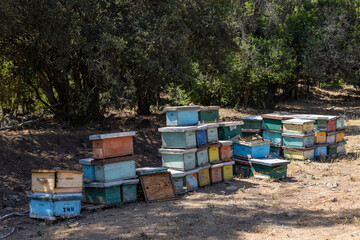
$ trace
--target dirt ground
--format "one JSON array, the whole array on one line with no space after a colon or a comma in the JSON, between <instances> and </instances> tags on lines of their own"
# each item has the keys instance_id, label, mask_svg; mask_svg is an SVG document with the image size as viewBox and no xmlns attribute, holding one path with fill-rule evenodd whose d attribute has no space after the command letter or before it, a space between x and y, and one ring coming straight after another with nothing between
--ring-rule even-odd
<instances>
[{"instance_id":1,"label":"dirt ground","mask_svg":"<svg viewBox=\"0 0 360 240\"><path fill-rule=\"evenodd\" d=\"M347 155L338 158L311 162L293 161L288 167L288 178L282 181L274 181L254 179L238 179L202 188L195 192L184 195L175 201L152 203L139 202L125 205L121 207L82 213L82 218L60 221L48 226L43 222L23 216L11 217L0 221L0 236L10 231L15 227L14 233L5 239L169 239L356 239L360 239L360 208L359 204L360 160L356 154L356 146L359 145L360 123L358 119L360 107L360 94L354 89L349 87L344 90L334 89L313 89L314 94L298 101L284 103L277 106L277 110L305 113L347 114L348 118L346 125ZM20 131L4 132L0 134L0 212L1 216L11 212L28 210L26 194L30 190L32 169L51 169L55 167L66 169L80 170L79 159L91 156L91 145L88 139L88 135L107 132L136 130L135 152L138 156L137 166L161 166L161 159L156 150L161 146L161 138L156 129L165 125L165 116L159 113L148 117L137 117L131 112L123 112L110 119L102 126L85 126L73 129L56 125L49 120L30 129ZM253 109L243 110L221 109L220 114L223 121L240 119L244 115L266 112ZM232 190L226 190L230 185Z\"/></svg>"}]
</instances>

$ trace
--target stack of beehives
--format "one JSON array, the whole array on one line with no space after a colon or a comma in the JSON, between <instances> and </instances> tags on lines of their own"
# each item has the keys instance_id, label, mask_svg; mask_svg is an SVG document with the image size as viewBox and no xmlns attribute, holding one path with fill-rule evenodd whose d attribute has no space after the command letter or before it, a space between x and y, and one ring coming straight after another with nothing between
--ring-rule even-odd
<instances>
[{"instance_id":1,"label":"stack of beehives","mask_svg":"<svg viewBox=\"0 0 360 240\"><path fill-rule=\"evenodd\" d=\"M91 158L79 160L79 163L83 166L85 194L85 202L91 204L111 206L112 205L120 205L127 202L133 202L137 200L137 185L140 181L137 179L135 163L136 156L134 155L133 144L133 137L136 132L121 132L117 133L114 133L95 135L90 136L93 146L93 157Z\"/></svg>"}]
</instances>

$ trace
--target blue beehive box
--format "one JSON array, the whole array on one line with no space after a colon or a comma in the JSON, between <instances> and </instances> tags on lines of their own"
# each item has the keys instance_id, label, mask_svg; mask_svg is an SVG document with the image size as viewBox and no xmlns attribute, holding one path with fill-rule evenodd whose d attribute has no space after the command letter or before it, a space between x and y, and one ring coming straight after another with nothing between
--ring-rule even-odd
<instances>
[{"instance_id":1,"label":"blue beehive box","mask_svg":"<svg viewBox=\"0 0 360 240\"><path fill-rule=\"evenodd\" d=\"M315 158L327 157L328 155L327 148L328 144L320 144L315 146L314 155Z\"/></svg>"},{"instance_id":2,"label":"blue beehive box","mask_svg":"<svg viewBox=\"0 0 360 240\"><path fill-rule=\"evenodd\" d=\"M314 141L315 136L314 132L310 132L312 133L301 133L303 134L297 133L282 133L283 139L283 146L287 148L305 149L307 148L314 147L314 145L315 139Z\"/></svg>"},{"instance_id":3,"label":"blue beehive box","mask_svg":"<svg viewBox=\"0 0 360 240\"><path fill-rule=\"evenodd\" d=\"M166 127L160 128L157 130L161 133L162 139L162 147L165 148L172 148L176 149L189 148L194 148L197 146L196 139L196 132L199 128L196 126L187 126L185 127Z\"/></svg>"},{"instance_id":4,"label":"blue beehive box","mask_svg":"<svg viewBox=\"0 0 360 240\"><path fill-rule=\"evenodd\" d=\"M203 146L207 145L207 126L205 125L200 125L196 127L198 128L197 129L195 133L196 135L196 144L198 148Z\"/></svg>"},{"instance_id":5,"label":"blue beehive box","mask_svg":"<svg viewBox=\"0 0 360 240\"><path fill-rule=\"evenodd\" d=\"M184 126L197 125L198 123L198 112L200 108L200 106L179 106L175 107L167 107L163 109L166 113L166 125L169 126Z\"/></svg>"},{"instance_id":6,"label":"blue beehive box","mask_svg":"<svg viewBox=\"0 0 360 240\"><path fill-rule=\"evenodd\" d=\"M33 218L52 220L56 220L58 218L68 218L75 217L80 215L81 207L81 203L82 193L61 194L41 193L34 193L28 196L28 198L30 201L30 217Z\"/></svg>"},{"instance_id":7,"label":"blue beehive box","mask_svg":"<svg viewBox=\"0 0 360 240\"><path fill-rule=\"evenodd\" d=\"M270 155L270 142L269 140L265 140L259 136L255 136L253 137L240 138L239 140L234 140L234 155L240 157L248 159L251 158L264 158Z\"/></svg>"},{"instance_id":8,"label":"blue beehive box","mask_svg":"<svg viewBox=\"0 0 360 240\"><path fill-rule=\"evenodd\" d=\"M136 169L135 162L136 156L132 155L133 156L129 156L99 160L95 160L90 158L82 159L78 162L83 165L83 178L85 182L109 182L123 179L136 178Z\"/></svg>"}]
</instances>

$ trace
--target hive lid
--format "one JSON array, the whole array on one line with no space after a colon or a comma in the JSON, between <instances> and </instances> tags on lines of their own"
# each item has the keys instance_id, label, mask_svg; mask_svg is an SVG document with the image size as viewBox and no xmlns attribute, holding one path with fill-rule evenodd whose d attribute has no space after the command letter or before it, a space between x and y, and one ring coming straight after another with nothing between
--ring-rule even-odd
<instances>
[{"instance_id":1,"label":"hive lid","mask_svg":"<svg viewBox=\"0 0 360 240\"><path fill-rule=\"evenodd\" d=\"M195 127L197 127L197 131L198 131L206 130L208 128L207 124L200 124Z\"/></svg>"},{"instance_id":2,"label":"hive lid","mask_svg":"<svg viewBox=\"0 0 360 240\"><path fill-rule=\"evenodd\" d=\"M335 132L327 132L327 136L330 135L334 135L338 132L333 131Z\"/></svg>"},{"instance_id":3,"label":"hive lid","mask_svg":"<svg viewBox=\"0 0 360 240\"><path fill-rule=\"evenodd\" d=\"M141 168L136 168L136 171L137 175L144 175L158 173L162 172L166 172L168 170L167 168L157 167L143 167Z\"/></svg>"},{"instance_id":4,"label":"hive lid","mask_svg":"<svg viewBox=\"0 0 360 240\"><path fill-rule=\"evenodd\" d=\"M101 165L114 163L126 161L136 160L137 156L135 155L128 155L130 156L113 157L115 158L99 159L101 160L89 158L79 160L79 163L83 165Z\"/></svg>"},{"instance_id":5,"label":"hive lid","mask_svg":"<svg viewBox=\"0 0 360 240\"><path fill-rule=\"evenodd\" d=\"M123 185L138 184L139 183L139 179L128 179L126 180L121 180L123 181Z\"/></svg>"},{"instance_id":6,"label":"hive lid","mask_svg":"<svg viewBox=\"0 0 360 240\"><path fill-rule=\"evenodd\" d=\"M103 134L93 135L89 136L89 140L93 141L94 140L108 139L113 138L126 137L131 136L135 136L135 131L131 131L129 132L123 132L111 133Z\"/></svg>"},{"instance_id":7,"label":"hive lid","mask_svg":"<svg viewBox=\"0 0 360 240\"><path fill-rule=\"evenodd\" d=\"M159 128L158 131L161 132L185 132L196 131L198 130L198 126L184 126L182 127L167 127Z\"/></svg>"},{"instance_id":8,"label":"hive lid","mask_svg":"<svg viewBox=\"0 0 360 240\"><path fill-rule=\"evenodd\" d=\"M180 171L171 169L167 170L170 172L173 178L176 177L182 177L186 176L186 173L184 171Z\"/></svg>"},{"instance_id":9,"label":"hive lid","mask_svg":"<svg viewBox=\"0 0 360 240\"><path fill-rule=\"evenodd\" d=\"M337 143L339 145L346 145L347 142L344 140Z\"/></svg>"},{"instance_id":10,"label":"hive lid","mask_svg":"<svg viewBox=\"0 0 360 240\"><path fill-rule=\"evenodd\" d=\"M315 149L315 145L314 147L310 147L301 149L300 148L296 148L282 147L282 149L284 149L296 151L305 151L314 150Z\"/></svg>"},{"instance_id":11,"label":"hive lid","mask_svg":"<svg viewBox=\"0 0 360 240\"><path fill-rule=\"evenodd\" d=\"M223 166L231 165L234 165L236 163L233 161L227 161L229 162L225 162L224 161Z\"/></svg>"},{"instance_id":12,"label":"hive lid","mask_svg":"<svg viewBox=\"0 0 360 240\"><path fill-rule=\"evenodd\" d=\"M207 126L207 128L218 128L219 127L219 123L206 123L208 124L203 124Z\"/></svg>"},{"instance_id":13,"label":"hive lid","mask_svg":"<svg viewBox=\"0 0 360 240\"><path fill-rule=\"evenodd\" d=\"M251 159L249 160L251 164L256 164L268 166L278 166L290 164L290 161L281 159L265 158L261 158L263 159Z\"/></svg>"},{"instance_id":14,"label":"hive lid","mask_svg":"<svg viewBox=\"0 0 360 240\"><path fill-rule=\"evenodd\" d=\"M329 121L334 120L339 117L335 116L327 115L309 114L298 114L293 118L302 119L319 120L327 120Z\"/></svg>"},{"instance_id":15,"label":"hive lid","mask_svg":"<svg viewBox=\"0 0 360 240\"><path fill-rule=\"evenodd\" d=\"M315 148L320 147L326 147L330 145L327 143L317 143L315 146Z\"/></svg>"},{"instance_id":16,"label":"hive lid","mask_svg":"<svg viewBox=\"0 0 360 240\"><path fill-rule=\"evenodd\" d=\"M159 151L159 153L170 154L182 154L193 153L197 152L197 148L185 149L170 149L160 148Z\"/></svg>"},{"instance_id":17,"label":"hive lid","mask_svg":"<svg viewBox=\"0 0 360 240\"><path fill-rule=\"evenodd\" d=\"M210 165L204 165L206 166L202 166L198 168L198 171L207 170L205 169L210 169Z\"/></svg>"},{"instance_id":18,"label":"hive lid","mask_svg":"<svg viewBox=\"0 0 360 240\"><path fill-rule=\"evenodd\" d=\"M235 121L231 122L223 122L219 123L219 127L235 126L243 125L244 124L243 121Z\"/></svg>"},{"instance_id":19,"label":"hive lid","mask_svg":"<svg viewBox=\"0 0 360 240\"><path fill-rule=\"evenodd\" d=\"M261 129L244 129L243 127L242 132L258 133L262 132L261 131Z\"/></svg>"},{"instance_id":20,"label":"hive lid","mask_svg":"<svg viewBox=\"0 0 360 240\"><path fill-rule=\"evenodd\" d=\"M172 111L184 111L199 110L200 108L200 106L196 105L192 106L177 106L165 107L164 110L165 112Z\"/></svg>"},{"instance_id":21,"label":"hive lid","mask_svg":"<svg viewBox=\"0 0 360 240\"><path fill-rule=\"evenodd\" d=\"M183 172L185 173L185 175L195 174L193 173L198 173L200 169L201 168L196 168L194 169Z\"/></svg>"},{"instance_id":22,"label":"hive lid","mask_svg":"<svg viewBox=\"0 0 360 240\"><path fill-rule=\"evenodd\" d=\"M263 119L261 115L250 115L252 116L243 117L242 120L251 120L262 121L262 119Z\"/></svg>"},{"instance_id":23,"label":"hive lid","mask_svg":"<svg viewBox=\"0 0 360 240\"><path fill-rule=\"evenodd\" d=\"M224 164L222 163L218 163L220 164L214 164L210 166L212 169L215 168L219 168L224 166Z\"/></svg>"},{"instance_id":24,"label":"hive lid","mask_svg":"<svg viewBox=\"0 0 360 240\"><path fill-rule=\"evenodd\" d=\"M261 116L264 120L264 118L269 119L281 120L285 120L294 118L294 115L287 112L277 112L273 113L267 114L262 114Z\"/></svg>"},{"instance_id":25,"label":"hive lid","mask_svg":"<svg viewBox=\"0 0 360 240\"><path fill-rule=\"evenodd\" d=\"M209 145L207 145L197 148L197 152L205 150L209 148Z\"/></svg>"},{"instance_id":26,"label":"hive lid","mask_svg":"<svg viewBox=\"0 0 360 240\"><path fill-rule=\"evenodd\" d=\"M316 120L302 119L291 119L287 120L282 120L282 123L285 124L303 125L304 124L314 123L315 121Z\"/></svg>"},{"instance_id":27,"label":"hive lid","mask_svg":"<svg viewBox=\"0 0 360 240\"><path fill-rule=\"evenodd\" d=\"M208 147L211 148L216 148L221 146L220 143L215 143L213 144L209 144Z\"/></svg>"},{"instance_id":28,"label":"hive lid","mask_svg":"<svg viewBox=\"0 0 360 240\"><path fill-rule=\"evenodd\" d=\"M221 108L218 106L200 106L200 110L198 111L204 111L217 110Z\"/></svg>"},{"instance_id":29,"label":"hive lid","mask_svg":"<svg viewBox=\"0 0 360 240\"><path fill-rule=\"evenodd\" d=\"M35 173L67 173L78 174L82 174L82 172L81 171L67 170L33 170L30 172Z\"/></svg>"},{"instance_id":30,"label":"hive lid","mask_svg":"<svg viewBox=\"0 0 360 240\"><path fill-rule=\"evenodd\" d=\"M302 138L313 136L315 135L313 131L309 131L311 132L300 133L290 132L285 132L281 134L282 136L287 137Z\"/></svg>"},{"instance_id":31,"label":"hive lid","mask_svg":"<svg viewBox=\"0 0 360 240\"><path fill-rule=\"evenodd\" d=\"M72 197L70 196L82 197L82 193L78 192L80 193L50 193L38 192L34 192L30 191L30 195L34 196L53 197Z\"/></svg>"},{"instance_id":32,"label":"hive lid","mask_svg":"<svg viewBox=\"0 0 360 240\"><path fill-rule=\"evenodd\" d=\"M251 164L248 160L240 159L234 159L232 160L236 163L239 163L247 165L251 165Z\"/></svg>"},{"instance_id":33,"label":"hive lid","mask_svg":"<svg viewBox=\"0 0 360 240\"><path fill-rule=\"evenodd\" d=\"M93 159L91 158L87 158L85 159L81 159L79 160L79 164L84 165L91 165L91 163Z\"/></svg>"},{"instance_id":34,"label":"hive lid","mask_svg":"<svg viewBox=\"0 0 360 240\"><path fill-rule=\"evenodd\" d=\"M219 140L219 144L222 146L229 146L233 145L233 141L229 140Z\"/></svg>"},{"instance_id":35,"label":"hive lid","mask_svg":"<svg viewBox=\"0 0 360 240\"><path fill-rule=\"evenodd\" d=\"M264 139L258 135L256 135L254 136L246 137L233 140L233 142L240 145L251 146L251 147L256 146L262 145L269 144L272 142Z\"/></svg>"},{"instance_id":36,"label":"hive lid","mask_svg":"<svg viewBox=\"0 0 360 240\"><path fill-rule=\"evenodd\" d=\"M102 188L115 186L119 186L123 184L123 180L117 180L119 181L105 182L107 183L102 182L98 182L84 183L84 187L91 188Z\"/></svg>"},{"instance_id":37,"label":"hive lid","mask_svg":"<svg viewBox=\"0 0 360 240\"><path fill-rule=\"evenodd\" d=\"M63 194L42 194L34 192L26 197L31 200L32 199L37 199L52 201L59 200L66 201L77 200L81 200L82 197L82 193Z\"/></svg>"}]
</instances>

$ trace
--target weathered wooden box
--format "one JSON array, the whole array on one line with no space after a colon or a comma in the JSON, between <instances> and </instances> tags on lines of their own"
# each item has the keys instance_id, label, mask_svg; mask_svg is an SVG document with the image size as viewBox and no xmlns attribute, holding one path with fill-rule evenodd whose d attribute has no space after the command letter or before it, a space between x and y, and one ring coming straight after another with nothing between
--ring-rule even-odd
<instances>
[{"instance_id":1,"label":"weathered wooden box","mask_svg":"<svg viewBox=\"0 0 360 240\"><path fill-rule=\"evenodd\" d=\"M258 130L262 128L262 119L261 115L253 115L249 116L242 118L243 123L244 121L243 130L245 129Z\"/></svg>"},{"instance_id":2,"label":"weathered wooden box","mask_svg":"<svg viewBox=\"0 0 360 240\"><path fill-rule=\"evenodd\" d=\"M234 159L235 164L234 165L234 170L233 168L234 174L235 176L239 176L244 178L248 178L252 176L251 167L251 165L249 161L248 160Z\"/></svg>"},{"instance_id":3,"label":"weathered wooden box","mask_svg":"<svg viewBox=\"0 0 360 240\"><path fill-rule=\"evenodd\" d=\"M336 132L327 132L326 141L326 143L331 144L335 143L336 141Z\"/></svg>"},{"instance_id":4,"label":"weathered wooden box","mask_svg":"<svg viewBox=\"0 0 360 240\"><path fill-rule=\"evenodd\" d=\"M119 180L123 179L136 178L136 167L135 162L136 156L132 155L133 156L128 156L115 158L111 158L102 160L95 160L90 158L86 159L82 159L78 162L83 165L83 172L84 176L83 177L85 182L94 182L92 181L101 182L107 182Z\"/></svg>"},{"instance_id":5,"label":"weathered wooden box","mask_svg":"<svg viewBox=\"0 0 360 240\"><path fill-rule=\"evenodd\" d=\"M269 179L273 179L286 178L287 174L287 166L290 162L290 161L279 159L250 159L252 173L255 178Z\"/></svg>"},{"instance_id":6,"label":"weathered wooden box","mask_svg":"<svg viewBox=\"0 0 360 240\"><path fill-rule=\"evenodd\" d=\"M315 146L314 153L314 157L317 158L321 158L326 157L328 156L327 151L327 146L329 146L325 143L326 144L319 144Z\"/></svg>"},{"instance_id":7,"label":"weathered wooden box","mask_svg":"<svg viewBox=\"0 0 360 240\"><path fill-rule=\"evenodd\" d=\"M233 165L236 163L233 161L228 161L230 162L225 162L223 163L222 172L222 177L224 181L227 181L233 179L234 176L233 171Z\"/></svg>"},{"instance_id":8,"label":"weathered wooden box","mask_svg":"<svg viewBox=\"0 0 360 240\"><path fill-rule=\"evenodd\" d=\"M336 130L344 130L345 128L345 121L346 117L344 116L342 116L336 119Z\"/></svg>"},{"instance_id":9,"label":"weathered wooden box","mask_svg":"<svg viewBox=\"0 0 360 240\"><path fill-rule=\"evenodd\" d=\"M336 132L335 142L336 140L336 142L340 142L344 140L345 132L345 130L340 130Z\"/></svg>"},{"instance_id":10,"label":"weathered wooden box","mask_svg":"<svg viewBox=\"0 0 360 240\"><path fill-rule=\"evenodd\" d=\"M162 148L158 150L161 153L162 157L162 166L164 167L171 168L177 170L188 170L195 169L196 167L196 154L197 150L196 148L188 149L164 149Z\"/></svg>"},{"instance_id":11,"label":"weathered wooden box","mask_svg":"<svg viewBox=\"0 0 360 240\"><path fill-rule=\"evenodd\" d=\"M282 122L283 126L283 132L292 133L302 133L313 132L314 124L315 121L313 120L299 119L291 119L287 120L283 120Z\"/></svg>"},{"instance_id":12,"label":"weathered wooden box","mask_svg":"<svg viewBox=\"0 0 360 240\"><path fill-rule=\"evenodd\" d=\"M93 159L100 159L116 157L129 155L133 155L134 152L133 147L133 136L135 136L135 132L134 131L130 132L124 132L104 134L93 135L88 138L92 141L93 149Z\"/></svg>"},{"instance_id":13,"label":"weathered wooden box","mask_svg":"<svg viewBox=\"0 0 360 240\"><path fill-rule=\"evenodd\" d=\"M283 146L289 148L298 148L303 149L311 147L314 147L314 136L315 136L313 132L303 133L305 134L297 133L291 133L285 132L287 133L282 133L283 139Z\"/></svg>"},{"instance_id":14,"label":"weathered wooden box","mask_svg":"<svg viewBox=\"0 0 360 240\"><path fill-rule=\"evenodd\" d=\"M225 122L219 123L218 133L219 135L219 139L222 140L227 140L234 137L238 135L241 136L242 132L242 129L243 121L237 121L233 122Z\"/></svg>"},{"instance_id":15,"label":"weathered wooden box","mask_svg":"<svg viewBox=\"0 0 360 240\"><path fill-rule=\"evenodd\" d=\"M121 186L121 194L123 203L127 203L136 202L137 200L137 188L139 183L139 179L130 179L126 180L123 180L123 184Z\"/></svg>"},{"instance_id":16,"label":"weathered wooden box","mask_svg":"<svg viewBox=\"0 0 360 240\"><path fill-rule=\"evenodd\" d=\"M286 120L291 119L294 117L288 113L283 114L279 113L273 113L269 114L264 114L260 116L263 118L262 123L262 129L267 130L283 131L282 130L282 120Z\"/></svg>"},{"instance_id":17,"label":"weathered wooden box","mask_svg":"<svg viewBox=\"0 0 360 240\"><path fill-rule=\"evenodd\" d=\"M80 215L81 207L81 201L82 195L81 193L65 194L57 194L41 193L36 194L32 194L28 196L30 203L30 210L29 212L30 218L45 219L53 221L57 219L58 217L63 218L68 218L75 217Z\"/></svg>"},{"instance_id":18,"label":"weathered wooden box","mask_svg":"<svg viewBox=\"0 0 360 240\"><path fill-rule=\"evenodd\" d=\"M169 127L159 128L158 131L161 132L162 140L162 147L165 148L173 148L177 149L182 148L186 149L187 148L194 148L197 146L196 141L196 136L197 126L190 126L186 127Z\"/></svg>"},{"instance_id":19,"label":"weathered wooden box","mask_svg":"<svg viewBox=\"0 0 360 240\"><path fill-rule=\"evenodd\" d=\"M185 180L186 175L184 171L181 171L169 169L170 174L171 173L175 187L177 195L181 195L184 194L186 187L186 178Z\"/></svg>"},{"instance_id":20,"label":"weathered wooden box","mask_svg":"<svg viewBox=\"0 0 360 240\"><path fill-rule=\"evenodd\" d=\"M344 155L346 153L346 149L345 144L346 146L346 141L342 141L342 142L337 143L336 152L338 155Z\"/></svg>"},{"instance_id":21,"label":"weathered wooden box","mask_svg":"<svg viewBox=\"0 0 360 240\"><path fill-rule=\"evenodd\" d=\"M203 187L209 185L210 185L211 181L210 180L210 173L209 168L210 170L210 165L206 166L205 166L198 168L199 172L198 173L198 183L199 187Z\"/></svg>"},{"instance_id":22,"label":"weathered wooden box","mask_svg":"<svg viewBox=\"0 0 360 240\"><path fill-rule=\"evenodd\" d=\"M218 130L219 124L217 123L212 123L208 124L205 124L207 128L207 139L208 143L217 143L218 141Z\"/></svg>"},{"instance_id":23,"label":"weathered wooden box","mask_svg":"<svg viewBox=\"0 0 360 240\"><path fill-rule=\"evenodd\" d=\"M185 182L186 188L188 192L192 191L196 191L198 188L198 176L199 168L195 169L188 171L185 172Z\"/></svg>"},{"instance_id":24,"label":"weathered wooden box","mask_svg":"<svg viewBox=\"0 0 360 240\"><path fill-rule=\"evenodd\" d=\"M222 171L223 163L221 163L217 164L211 165L210 171L211 181L212 184L215 184L223 181L222 176Z\"/></svg>"},{"instance_id":25,"label":"weathered wooden box","mask_svg":"<svg viewBox=\"0 0 360 240\"><path fill-rule=\"evenodd\" d=\"M326 143L326 139L327 131L320 130L316 130L314 131L315 133L315 143L319 144Z\"/></svg>"},{"instance_id":26,"label":"weathered wooden box","mask_svg":"<svg viewBox=\"0 0 360 240\"><path fill-rule=\"evenodd\" d=\"M223 141L219 141L220 147L220 160L223 161L228 161L230 160L232 156L231 154L231 150L233 143L233 141L225 140L221 140Z\"/></svg>"},{"instance_id":27,"label":"weathered wooden box","mask_svg":"<svg viewBox=\"0 0 360 240\"><path fill-rule=\"evenodd\" d=\"M208 153L209 162L211 163L215 163L220 162L220 154L219 152L220 144L212 144L210 146L209 144Z\"/></svg>"},{"instance_id":28,"label":"weathered wooden box","mask_svg":"<svg viewBox=\"0 0 360 240\"><path fill-rule=\"evenodd\" d=\"M87 183L84 184L85 190L85 200L87 203L96 204L105 204L103 205L117 204L121 205L122 203L121 192L121 186L123 183L122 179L118 181L116 181L104 183L97 182Z\"/></svg>"},{"instance_id":29,"label":"weathered wooden box","mask_svg":"<svg viewBox=\"0 0 360 240\"><path fill-rule=\"evenodd\" d=\"M169 126L184 126L197 125L199 120L198 114L198 110L201 108L198 106L179 106L175 107L167 107L163 109L166 113L166 125Z\"/></svg>"},{"instance_id":30,"label":"weathered wooden box","mask_svg":"<svg viewBox=\"0 0 360 240\"><path fill-rule=\"evenodd\" d=\"M270 156L279 157L281 157L283 154L282 147L274 146L270 145Z\"/></svg>"},{"instance_id":31,"label":"weathered wooden box","mask_svg":"<svg viewBox=\"0 0 360 240\"><path fill-rule=\"evenodd\" d=\"M219 120L219 106L201 106L198 113L200 123L205 123L218 122Z\"/></svg>"},{"instance_id":32,"label":"weathered wooden box","mask_svg":"<svg viewBox=\"0 0 360 240\"><path fill-rule=\"evenodd\" d=\"M205 125L198 125L195 133L196 137L196 144L198 148L203 146L207 145L208 142L207 137L207 126Z\"/></svg>"},{"instance_id":33,"label":"weathered wooden box","mask_svg":"<svg viewBox=\"0 0 360 240\"><path fill-rule=\"evenodd\" d=\"M248 159L249 158L263 158L268 156L270 152L270 142L269 140L265 140L260 137L250 137L246 138L242 138L239 140L234 140L234 155Z\"/></svg>"},{"instance_id":34,"label":"weathered wooden box","mask_svg":"<svg viewBox=\"0 0 360 240\"><path fill-rule=\"evenodd\" d=\"M208 150L209 146L203 146L205 147L198 148L196 154L196 166L199 167L207 165L209 165L209 159Z\"/></svg>"},{"instance_id":35,"label":"weathered wooden box","mask_svg":"<svg viewBox=\"0 0 360 240\"><path fill-rule=\"evenodd\" d=\"M287 159L302 160L313 159L314 157L314 150L315 148L298 149L290 148L283 147L283 149L284 157Z\"/></svg>"},{"instance_id":36,"label":"weathered wooden box","mask_svg":"<svg viewBox=\"0 0 360 240\"><path fill-rule=\"evenodd\" d=\"M54 193L77 193L82 192L82 183L83 181L82 176L82 172L77 171L61 170L32 170L32 184L31 189L33 192Z\"/></svg>"},{"instance_id":37,"label":"weathered wooden box","mask_svg":"<svg viewBox=\"0 0 360 240\"><path fill-rule=\"evenodd\" d=\"M264 130L262 135L264 139L268 140L273 144L271 145L278 146L282 146L283 142L283 138L281 133L280 131L276 131Z\"/></svg>"},{"instance_id":38,"label":"weathered wooden box","mask_svg":"<svg viewBox=\"0 0 360 240\"><path fill-rule=\"evenodd\" d=\"M256 135L260 135L261 137L262 133L262 130L260 129L242 129L242 137L251 137Z\"/></svg>"}]
</instances>

